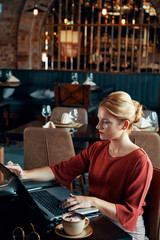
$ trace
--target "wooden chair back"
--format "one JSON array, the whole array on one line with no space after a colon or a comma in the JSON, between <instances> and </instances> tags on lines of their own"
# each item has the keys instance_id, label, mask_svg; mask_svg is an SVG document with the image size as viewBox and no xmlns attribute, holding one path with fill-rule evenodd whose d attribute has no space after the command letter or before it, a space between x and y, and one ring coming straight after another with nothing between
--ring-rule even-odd
<instances>
[{"instance_id":1,"label":"wooden chair back","mask_svg":"<svg viewBox=\"0 0 160 240\"><path fill-rule=\"evenodd\" d=\"M65 129L51 128L50 128L29 127L24 130L24 169L28 170L31 169L38 168L54 164L56 164L62 161L65 161L74 156L75 156L75 152L71 134L67 131ZM79 180L80 188L75 188L73 187L73 183L71 183L70 188L72 191L76 191L81 190L82 194L84 191L83 176L81 175L77 177L78 182Z\"/></svg>"},{"instance_id":2,"label":"wooden chair back","mask_svg":"<svg viewBox=\"0 0 160 240\"><path fill-rule=\"evenodd\" d=\"M29 170L27 169L32 169L58 163L62 161L64 161L70 158L75 155L75 153L71 135L64 129L45 128L33 127L27 127L24 131L24 169Z\"/></svg>"},{"instance_id":3,"label":"wooden chair back","mask_svg":"<svg viewBox=\"0 0 160 240\"><path fill-rule=\"evenodd\" d=\"M146 229L146 235L149 239L150 240L160 240L160 169L156 168L154 168L153 171L153 177L151 183L146 199L146 205L144 208L144 221Z\"/></svg>"},{"instance_id":4,"label":"wooden chair back","mask_svg":"<svg viewBox=\"0 0 160 240\"><path fill-rule=\"evenodd\" d=\"M4 164L4 147L0 147L0 163ZM4 177L1 171L0 172L0 181L3 181L4 179Z\"/></svg>"},{"instance_id":5,"label":"wooden chair back","mask_svg":"<svg viewBox=\"0 0 160 240\"><path fill-rule=\"evenodd\" d=\"M88 106L90 102L90 87L89 85L77 84L56 83L54 86L55 98L55 102L56 106L79 106L83 107L87 110L88 110Z\"/></svg>"},{"instance_id":6,"label":"wooden chair back","mask_svg":"<svg viewBox=\"0 0 160 240\"><path fill-rule=\"evenodd\" d=\"M144 149L144 150L148 155L152 163L153 167L159 168L160 170L160 138L159 134L155 132L139 131L133 131L132 133L131 131L130 137L131 141L138 145L140 147Z\"/></svg>"},{"instance_id":7,"label":"wooden chair back","mask_svg":"<svg viewBox=\"0 0 160 240\"><path fill-rule=\"evenodd\" d=\"M153 167L153 176L149 190L146 199L146 205L144 208L144 214L143 214L146 231L146 235L149 239L150 240L160 240L160 137L158 133L152 132L148 132L136 131L131 133L130 137L131 141L138 145L140 147L144 149L144 150L148 155L152 163Z\"/></svg>"}]
</instances>

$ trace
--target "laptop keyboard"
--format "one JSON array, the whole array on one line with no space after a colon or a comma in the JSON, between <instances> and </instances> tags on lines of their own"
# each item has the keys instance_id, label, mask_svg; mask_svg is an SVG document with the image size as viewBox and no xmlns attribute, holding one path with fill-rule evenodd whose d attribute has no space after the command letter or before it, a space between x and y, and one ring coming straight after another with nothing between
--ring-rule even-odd
<instances>
[{"instance_id":1,"label":"laptop keyboard","mask_svg":"<svg viewBox=\"0 0 160 240\"><path fill-rule=\"evenodd\" d=\"M41 190L43 191L31 192L30 191L30 196L31 194L32 198L38 202L43 206L50 212L54 214L55 216L59 215L63 215L62 214L67 212L67 209L63 209L59 206L61 202L61 201L52 195L47 191L45 190Z\"/></svg>"}]
</instances>

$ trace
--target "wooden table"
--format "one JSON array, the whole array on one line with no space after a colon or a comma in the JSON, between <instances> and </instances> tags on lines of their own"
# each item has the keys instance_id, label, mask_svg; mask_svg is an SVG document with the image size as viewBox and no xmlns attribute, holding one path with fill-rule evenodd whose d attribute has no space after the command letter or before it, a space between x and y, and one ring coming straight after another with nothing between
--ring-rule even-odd
<instances>
[{"instance_id":1,"label":"wooden table","mask_svg":"<svg viewBox=\"0 0 160 240\"><path fill-rule=\"evenodd\" d=\"M22 199L11 193L10 190L7 194L7 191L1 191L0 196L0 209L1 215L0 222L1 226L0 231L0 237L1 235L1 230L6 240L12 238L7 238L7 234L11 236L13 229L17 226L22 226L25 231L31 221L35 226L36 231L40 234L42 240L54 240L67 239L59 236L54 231L57 224L61 223L61 221L55 222L48 223L50 222L44 222L39 219L39 215L34 214L33 209ZM96 213L97 216L93 218L90 218L90 225L94 232L89 236L85 239L92 240L132 240L132 237L126 232L113 223L110 219L100 213ZM29 180L31 181L23 181L23 182L27 189L40 186L47 187L53 186L53 182L40 182ZM28 228L28 232L29 230L31 228Z\"/></svg>"},{"instance_id":2,"label":"wooden table","mask_svg":"<svg viewBox=\"0 0 160 240\"><path fill-rule=\"evenodd\" d=\"M72 137L73 141L80 142L78 141L83 142L89 142L91 144L96 141L100 140L98 130L96 128L96 124L92 123L93 124L85 124L79 128L77 130L79 131L72 133Z\"/></svg>"},{"instance_id":3,"label":"wooden table","mask_svg":"<svg viewBox=\"0 0 160 240\"><path fill-rule=\"evenodd\" d=\"M86 238L89 240L126 240L131 240L132 238L130 235L123 230L117 226L107 218L101 215L100 216L90 219L90 226L92 227L93 231L93 233L88 237ZM54 227L53 230L48 234L46 234L43 238L42 236L42 240L48 240L55 239L53 240L68 239L57 235L54 231Z\"/></svg>"},{"instance_id":4,"label":"wooden table","mask_svg":"<svg viewBox=\"0 0 160 240\"><path fill-rule=\"evenodd\" d=\"M96 129L96 125L94 124L85 124L79 128L77 128L78 131L74 133L72 133L72 137L73 141L89 142L91 144L96 141L99 140L99 135L97 130ZM6 144L8 147L10 143L10 139L13 138L17 139L22 141L23 139L23 132L25 128L30 127L42 127L43 123L44 122L38 121L33 121L26 124L20 126L16 128L5 132L4 135L6 139Z\"/></svg>"},{"instance_id":5,"label":"wooden table","mask_svg":"<svg viewBox=\"0 0 160 240\"><path fill-rule=\"evenodd\" d=\"M6 82L0 82L0 88L13 88L19 86L20 86L21 82L10 82L4 81Z\"/></svg>"},{"instance_id":6,"label":"wooden table","mask_svg":"<svg viewBox=\"0 0 160 240\"><path fill-rule=\"evenodd\" d=\"M90 124L86 124L76 129L79 131L72 133L72 138L74 142L89 142L89 144L91 144L95 142L100 140L98 131L96 128L96 124L94 123ZM6 139L6 144L8 147L10 143L10 139L13 138L23 141L23 132L26 127L43 127L41 126L45 123L41 121L32 121L28 123L20 126L16 128L5 132L4 135ZM156 132L159 134L160 134L160 130L156 131L154 132ZM146 132L148 132L147 130Z\"/></svg>"},{"instance_id":7,"label":"wooden table","mask_svg":"<svg viewBox=\"0 0 160 240\"><path fill-rule=\"evenodd\" d=\"M1 235L7 239L11 239L12 233L15 226L22 226L25 232L27 233L28 233L28 231L26 232L27 226L29 226L29 222L31 222L34 224L36 231L40 236L42 240L55 240L70 239L64 237L58 236L55 232L55 228L56 224L52 223L45 226L44 222L42 225L39 221L36 224L32 219L27 223L20 218L22 222L15 223L19 220L17 218L15 222L15 220L16 216L11 215L12 211L15 215L15 209L23 209L19 206L15 205L13 210L9 212L6 210L4 210L8 212L8 216L10 216L9 222L8 220L7 222L7 216L4 216L5 220L4 223L0 221L1 225L0 234ZM93 232L91 235L83 239L92 240L132 240L132 237L126 232L120 228L112 222L106 217L105 217L101 215L100 216L90 219L90 225L93 230ZM8 197L7 201L5 196L0 199L3 207L4 209L4 205L7 204L9 205L12 200L13 196ZM2 218L4 213L2 212L3 213L1 216ZM18 215L20 215L19 212ZM74 239L76 238L71 238Z\"/></svg>"}]
</instances>

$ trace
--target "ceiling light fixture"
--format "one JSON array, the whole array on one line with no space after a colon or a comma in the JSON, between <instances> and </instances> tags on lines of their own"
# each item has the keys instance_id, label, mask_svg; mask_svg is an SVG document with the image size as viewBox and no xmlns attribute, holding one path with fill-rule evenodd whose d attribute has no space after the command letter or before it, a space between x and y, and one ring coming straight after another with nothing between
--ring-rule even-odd
<instances>
[{"instance_id":1,"label":"ceiling light fixture","mask_svg":"<svg viewBox=\"0 0 160 240\"><path fill-rule=\"evenodd\" d=\"M104 8L102 10L102 15L105 16L107 15L107 10L108 9Z\"/></svg>"},{"instance_id":2,"label":"ceiling light fixture","mask_svg":"<svg viewBox=\"0 0 160 240\"><path fill-rule=\"evenodd\" d=\"M106 3L104 3L104 7L102 9L101 14L104 16L108 15L107 14L107 7Z\"/></svg>"},{"instance_id":3,"label":"ceiling light fixture","mask_svg":"<svg viewBox=\"0 0 160 240\"><path fill-rule=\"evenodd\" d=\"M125 18L122 18L121 20L121 24L124 25L125 25L126 21Z\"/></svg>"},{"instance_id":4,"label":"ceiling light fixture","mask_svg":"<svg viewBox=\"0 0 160 240\"><path fill-rule=\"evenodd\" d=\"M132 22L133 26L135 23L135 19L133 17Z\"/></svg>"},{"instance_id":5,"label":"ceiling light fixture","mask_svg":"<svg viewBox=\"0 0 160 240\"><path fill-rule=\"evenodd\" d=\"M35 16L38 15L38 8L36 3L34 7L33 13Z\"/></svg>"},{"instance_id":6,"label":"ceiling light fixture","mask_svg":"<svg viewBox=\"0 0 160 240\"><path fill-rule=\"evenodd\" d=\"M27 12L31 12L34 13L32 14L36 16L40 13L38 12L45 12L45 11L39 8L38 9L38 5L39 4L35 3L34 8L32 8L25 11Z\"/></svg>"},{"instance_id":7,"label":"ceiling light fixture","mask_svg":"<svg viewBox=\"0 0 160 240\"><path fill-rule=\"evenodd\" d=\"M68 18L65 18L64 21L65 24L69 23L68 22Z\"/></svg>"}]
</instances>

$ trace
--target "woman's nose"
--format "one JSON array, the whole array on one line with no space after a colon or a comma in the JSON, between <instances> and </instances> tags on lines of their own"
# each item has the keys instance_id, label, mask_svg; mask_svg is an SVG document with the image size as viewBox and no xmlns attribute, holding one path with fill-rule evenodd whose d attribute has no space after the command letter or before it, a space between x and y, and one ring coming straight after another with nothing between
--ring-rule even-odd
<instances>
[{"instance_id":1,"label":"woman's nose","mask_svg":"<svg viewBox=\"0 0 160 240\"><path fill-rule=\"evenodd\" d=\"M97 126L96 124L96 129L100 129L101 127L100 122L98 122Z\"/></svg>"}]
</instances>

